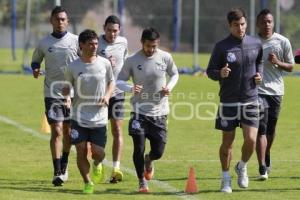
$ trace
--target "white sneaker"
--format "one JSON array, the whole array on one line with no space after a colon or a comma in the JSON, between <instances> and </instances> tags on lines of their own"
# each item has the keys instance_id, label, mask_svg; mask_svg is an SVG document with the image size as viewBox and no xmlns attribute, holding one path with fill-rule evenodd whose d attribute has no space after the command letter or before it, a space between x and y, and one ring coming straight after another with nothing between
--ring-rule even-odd
<instances>
[{"instance_id":1,"label":"white sneaker","mask_svg":"<svg viewBox=\"0 0 300 200\"><path fill-rule=\"evenodd\" d=\"M239 168L238 165L240 163L237 163L235 167L235 170L238 176L238 184L240 188L247 188L249 184L249 181L247 173L247 169L246 165L244 168Z\"/></svg>"},{"instance_id":2,"label":"white sneaker","mask_svg":"<svg viewBox=\"0 0 300 200\"><path fill-rule=\"evenodd\" d=\"M225 178L223 177L221 181L221 192L228 193L232 193L231 182L231 178Z\"/></svg>"},{"instance_id":3,"label":"white sneaker","mask_svg":"<svg viewBox=\"0 0 300 200\"><path fill-rule=\"evenodd\" d=\"M264 181L268 179L268 176L267 167L263 166L260 166L259 169L259 174L260 174L258 178L258 180Z\"/></svg>"},{"instance_id":4,"label":"white sneaker","mask_svg":"<svg viewBox=\"0 0 300 200\"><path fill-rule=\"evenodd\" d=\"M260 174L258 178L258 180L264 181L268 179L268 175L267 172L264 174Z\"/></svg>"},{"instance_id":5,"label":"white sneaker","mask_svg":"<svg viewBox=\"0 0 300 200\"><path fill-rule=\"evenodd\" d=\"M68 179L68 170L66 170L64 174L61 175L63 181L66 182Z\"/></svg>"}]
</instances>

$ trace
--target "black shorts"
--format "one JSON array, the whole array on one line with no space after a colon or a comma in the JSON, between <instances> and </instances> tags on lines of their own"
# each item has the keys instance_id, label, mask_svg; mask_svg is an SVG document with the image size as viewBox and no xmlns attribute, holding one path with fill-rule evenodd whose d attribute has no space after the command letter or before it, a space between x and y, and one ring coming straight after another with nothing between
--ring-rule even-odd
<instances>
[{"instance_id":1,"label":"black shorts","mask_svg":"<svg viewBox=\"0 0 300 200\"><path fill-rule=\"evenodd\" d=\"M220 105L218 111L215 126L215 128L220 130L227 131L232 131L237 127L242 125L240 124L244 124L253 127L258 128L259 124L259 107L258 103L254 103L245 105Z\"/></svg>"},{"instance_id":2,"label":"black shorts","mask_svg":"<svg viewBox=\"0 0 300 200\"><path fill-rule=\"evenodd\" d=\"M107 132L106 126L97 127L93 127L91 128L79 126L78 122L77 122L73 120L71 122L71 143L76 145L77 144L84 141L87 141L97 145L105 149L107 138L106 130Z\"/></svg>"},{"instance_id":3,"label":"black shorts","mask_svg":"<svg viewBox=\"0 0 300 200\"><path fill-rule=\"evenodd\" d=\"M45 113L49 124L60 122L70 122L70 109L65 106L65 99L59 99L46 97L45 99L44 97L45 107Z\"/></svg>"},{"instance_id":4,"label":"black shorts","mask_svg":"<svg viewBox=\"0 0 300 200\"><path fill-rule=\"evenodd\" d=\"M260 117L258 134L260 135L271 134L271 135L274 134L275 129L281 108L282 96L261 95L260 95L259 96L260 98L263 103L261 107L260 113Z\"/></svg>"},{"instance_id":5,"label":"black shorts","mask_svg":"<svg viewBox=\"0 0 300 200\"><path fill-rule=\"evenodd\" d=\"M110 98L109 100L108 113L108 119L115 119L120 120L124 119L124 102L125 100L124 93L120 93L115 96Z\"/></svg>"},{"instance_id":6,"label":"black shorts","mask_svg":"<svg viewBox=\"0 0 300 200\"><path fill-rule=\"evenodd\" d=\"M129 128L128 126L129 134L130 136L134 135L141 134L145 135L146 138L154 138L160 140L165 143L167 142L167 115L159 116L148 116L139 114L132 112L131 114L131 118L129 122Z\"/></svg>"}]
</instances>

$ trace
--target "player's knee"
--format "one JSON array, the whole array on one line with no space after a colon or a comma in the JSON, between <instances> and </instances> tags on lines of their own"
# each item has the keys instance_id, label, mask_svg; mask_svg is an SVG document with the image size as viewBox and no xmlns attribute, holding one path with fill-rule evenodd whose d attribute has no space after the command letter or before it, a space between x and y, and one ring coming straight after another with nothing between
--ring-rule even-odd
<instances>
[{"instance_id":1,"label":"player's knee","mask_svg":"<svg viewBox=\"0 0 300 200\"><path fill-rule=\"evenodd\" d=\"M100 147L98 148L93 148L92 146L91 150L92 154L92 158L95 160L99 161L100 162L104 159L105 155L105 153L104 149Z\"/></svg>"},{"instance_id":2,"label":"player's knee","mask_svg":"<svg viewBox=\"0 0 300 200\"><path fill-rule=\"evenodd\" d=\"M224 149L229 150L233 148L233 142L225 142L223 141L220 148L223 150Z\"/></svg>"},{"instance_id":3,"label":"player's knee","mask_svg":"<svg viewBox=\"0 0 300 200\"><path fill-rule=\"evenodd\" d=\"M161 158L164 152L162 149L158 149L160 150L152 151L151 152L150 156L151 160L157 160Z\"/></svg>"},{"instance_id":4,"label":"player's knee","mask_svg":"<svg viewBox=\"0 0 300 200\"><path fill-rule=\"evenodd\" d=\"M250 146L248 147L253 147L253 150L256 146L256 139L258 138L254 137L249 137L245 138L245 142L244 140L245 145Z\"/></svg>"},{"instance_id":5,"label":"player's knee","mask_svg":"<svg viewBox=\"0 0 300 200\"><path fill-rule=\"evenodd\" d=\"M51 124L51 133L52 137L61 137L63 134L63 128L61 124L59 123L53 123L55 124Z\"/></svg>"}]
</instances>

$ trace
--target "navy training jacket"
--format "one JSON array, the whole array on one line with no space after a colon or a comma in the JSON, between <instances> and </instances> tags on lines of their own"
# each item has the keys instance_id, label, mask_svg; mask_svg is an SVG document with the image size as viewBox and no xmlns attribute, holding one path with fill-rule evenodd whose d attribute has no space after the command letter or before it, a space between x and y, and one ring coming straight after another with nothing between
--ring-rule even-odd
<instances>
[{"instance_id":1,"label":"navy training jacket","mask_svg":"<svg viewBox=\"0 0 300 200\"><path fill-rule=\"evenodd\" d=\"M244 103L253 101L258 98L258 87L255 83L254 78L257 72L259 72L261 76L263 71L262 67L262 53L263 53L261 41L254 37L245 35L243 39L241 40L231 35L229 36L215 45L213 52L210 59L209 64L207 68L207 74L210 79L219 81L220 87L219 96L220 94L220 102L225 103L234 103L239 102ZM222 79L220 75L220 70L226 65L227 62L231 71L228 77Z\"/></svg>"}]
</instances>

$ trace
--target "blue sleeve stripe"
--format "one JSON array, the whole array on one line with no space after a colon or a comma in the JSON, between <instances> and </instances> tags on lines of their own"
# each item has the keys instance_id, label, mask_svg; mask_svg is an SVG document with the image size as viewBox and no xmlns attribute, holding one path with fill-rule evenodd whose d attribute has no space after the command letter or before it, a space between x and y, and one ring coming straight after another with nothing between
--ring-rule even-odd
<instances>
[{"instance_id":1,"label":"blue sleeve stripe","mask_svg":"<svg viewBox=\"0 0 300 200\"><path fill-rule=\"evenodd\" d=\"M34 62L32 62L31 65L32 70L39 69L40 67L40 63Z\"/></svg>"}]
</instances>

